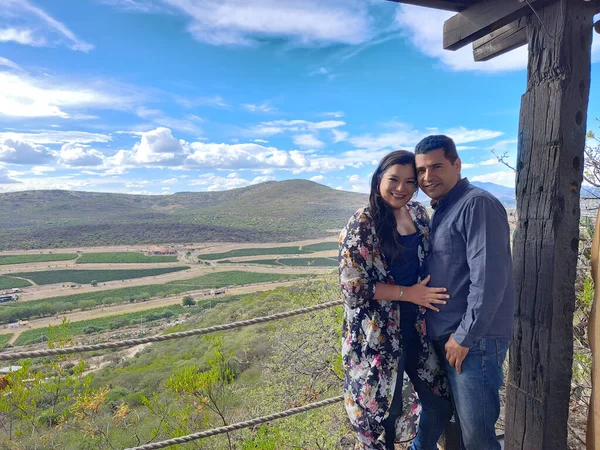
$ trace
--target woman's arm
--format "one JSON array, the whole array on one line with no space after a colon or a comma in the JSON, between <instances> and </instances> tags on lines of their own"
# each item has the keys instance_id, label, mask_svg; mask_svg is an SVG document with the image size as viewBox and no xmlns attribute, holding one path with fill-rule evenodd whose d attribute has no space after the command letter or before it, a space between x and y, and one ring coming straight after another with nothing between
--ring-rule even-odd
<instances>
[{"instance_id":1,"label":"woman's arm","mask_svg":"<svg viewBox=\"0 0 600 450\"><path fill-rule=\"evenodd\" d=\"M422 281L412 286L401 286L377 282L375 286L375 292L373 297L375 300L398 301L403 301L410 302L423 307L439 312L439 309L434 305L439 304L447 304L446 300L450 296L446 294L447 288L435 288L426 286L430 279L430 275Z\"/></svg>"}]
</instances>

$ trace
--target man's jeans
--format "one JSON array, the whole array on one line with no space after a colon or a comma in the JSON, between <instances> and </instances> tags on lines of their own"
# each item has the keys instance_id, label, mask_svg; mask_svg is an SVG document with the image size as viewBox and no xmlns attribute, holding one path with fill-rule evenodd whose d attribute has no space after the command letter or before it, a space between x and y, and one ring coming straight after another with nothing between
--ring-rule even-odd
<instances>
[{"instance_id":1,"label":"man's jeans","mask_svg":"<svg viewBox=\"0 0 600 450\"><path fill-rule=\"evenodd\" d=\"M495 432L495 425L500 413L499 390L503 382L503 376L502 365L505 359L508 347L508 342L485 338L476 341L469 351L462 364L461 374L458 374L455 368L451 367L446 358L445 345L448 338L433 342L441 360L445 362L444 366L450 385L454 404L462 436L462 448L468 450L500 450L501 446L497 440Z\"/></svg>"}]
</instances>

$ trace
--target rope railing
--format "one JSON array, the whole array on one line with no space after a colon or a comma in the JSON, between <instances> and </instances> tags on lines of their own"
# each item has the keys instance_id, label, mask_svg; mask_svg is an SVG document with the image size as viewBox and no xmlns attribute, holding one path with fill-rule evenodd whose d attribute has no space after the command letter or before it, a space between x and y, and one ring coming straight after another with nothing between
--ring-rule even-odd
<instances>
[{"instance_id":1,"label":"rope railing","mask_svg":"<svg viewBox=\"0 0 600 450\"><path fill-rule=\"evenodd\" d=\"M4 354L0 353L0 361L6 361L34 357L40 357L71 354L104 349L124 348L147 343L157 342L186 337L202 335L214 332L234 329L325 309L344 304L342 299L321 304L281 313L220 325L157 336L94 344L34 351L28 351ZM150 443L125 450L149 450L160 449L174 445L182 444L208 437L227 433L258 425L336 403L343 400L343 396L336 396L328 399L242 422L208 430L155 443Z\"/></svg>"},{"instance_id":2,"label":"rope railing","mask_svg":"<svg viewBox=\"0 0 600 450\"><path fill-rule=\"evenodd\" d=\"M331 398L269 415L234 424L188 435L159 442L146 444L141 446L127 449L125 450L152 450L161 449L169 446L187 443L196 440L208 437L227 433L249 427L262 424L270 421L287 417L314 409L330 405L344 400L342 395Z\"/></svg>"},{"instance_id":3,"label":"rope railing","mask_svg":"<svg viewBox=\"0 0 600 450\"><path fill-rule=\"evenodd\" d=\"M124 348L142 344L165 341L180 338L202 335L214 332L229 330L294 316L324 309L344 304L342 299L321 304L281 313L220 325L163 335L96 344L33 351L29 351L10 353L0 353L0 361L11 361L25 358L72 354L98 350Z\"/></svg>"}]
</instances>

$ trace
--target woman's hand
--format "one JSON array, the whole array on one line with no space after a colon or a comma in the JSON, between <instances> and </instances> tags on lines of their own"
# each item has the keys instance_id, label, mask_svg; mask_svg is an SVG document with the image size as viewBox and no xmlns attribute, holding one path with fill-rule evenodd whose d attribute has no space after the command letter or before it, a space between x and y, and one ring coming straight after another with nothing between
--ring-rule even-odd
<instances>
[{"instance_id":1,"label":"woman's hand","mask_svg":"<svg viewBox=\"0 0 600 450\"><path fill-rule=\"evenodd\" d=\"M428 282L430 281L430 275L429 275L419 283L409 287L405 287L403 290L403 296L401 300L410 302L423 307L439 312L439 309L434 305L439 304L446 304L445 298L447 300L450 296L444 293L448 290L445 288L441 288L427 287Z\"/></svg>"}]
</instances>

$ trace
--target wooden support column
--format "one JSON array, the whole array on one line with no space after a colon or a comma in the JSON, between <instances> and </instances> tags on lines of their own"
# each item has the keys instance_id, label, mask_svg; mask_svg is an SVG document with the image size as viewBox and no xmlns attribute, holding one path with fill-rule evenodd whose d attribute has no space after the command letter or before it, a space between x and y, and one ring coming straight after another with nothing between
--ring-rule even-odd
<instances>
[{"instance_id":1,"label":"wooden support column","mask_svg":"<svg viewBox=\"0 0 600 450\"><path fill-rule=\"evenodd\" d=\"M527 90L522 98L518 140L517 182L516 187L519 222L515 233L513 249L516 292L515 342L511 345L507 394L505 448L509 450L563 450L567 448L567 425L572 369L573 344L572 325L575 300L574 285L579 237L580 199L579 194L582 177L588 100L590 84L590 68L593 8L582 0L558 0L539 10L545 29L534 15L529 16L527 28L529 51Z\"/></svg>"}]
</instances>

